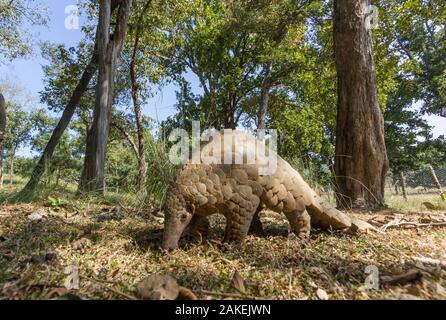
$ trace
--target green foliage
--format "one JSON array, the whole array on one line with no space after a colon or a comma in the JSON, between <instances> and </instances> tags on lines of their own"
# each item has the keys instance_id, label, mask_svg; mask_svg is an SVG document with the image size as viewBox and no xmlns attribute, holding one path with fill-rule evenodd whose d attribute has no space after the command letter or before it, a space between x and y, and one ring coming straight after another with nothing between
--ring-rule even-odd
<instances>
[{"instance_id":1,"label":"green foliage","mask_svg":"<svg viewBox=\"0 0 446 320\"><path fill-rule=\"evenodd\" d=\"M256 99L265 76L263 71L267 65L272 65L272 73L269 77L270 86L276 87L284 83L289 74L304 67L305 63L304 37L306 28L304 24L308 11L314 10L313 6L303 1L255 1L237 2L200 0L192 2L188 1L179 1L174 8L178 15L175 27L177 32L170 34L176 45L175 59L169 67L172 75L182 88L181 96L185 98L177 106L180 119L199 120L203 127L235 127L241 122L256 122ZM199 81L203 92L195 96L190 93L190 85L186 79L187 73L193 73ZM299 10L299 6L306 9Z\"/></svg>"},{"instance_id":2,"label":"green foliage","mask_svg":"<svg viewBox=\"0 0 446 320\"><path fill-rule=\"evenodd\" d=\"M421 141L429 139L431 127L427 123L421 116L421 114L412 106L413 102L412 92L415 88L416 82L400 78L398 91L390 95L384 115L385 121L386 143L390 165L395 174L399 174L400 171L408 171L415 170L426 163L426 158L421 149Z\"/></svg>"},{"instance_id":3,"label":"green foliage","mask_svg":"<svg viewBox=\"0 0 446 320\"><path fill-rule=\"evenodd\" d=\"M47 104L52 111L59 112L65 108L78 82L85 67L89 61L92 49L92 45L83 42L79 43L78 48L67 48L63 45L51 44L53 43L45 42L41 44L42 55L49 63L43 66L45 88L40 94L41 102ZM80 103L80 110L92 109L95 95L94 85L83 96Z\"/></svg>"},{"instance_id":4,"label":"green foliage","mask_svg":"<svg viewBox=\"0 0 446 320\"><path fill-rule=\"evenodd\" d=\"M398 72L407 79L413 79L417 85L412 93L413 97L423 101L423 112L432 113L439 113L446 105L446 97L444 89L446 64L446 29L444 23L446 19L446 6L443 0L407 0L400 2L382 0L376 4L380 9L380 43L387 48L387 57L398 60Z\"/></svg>"},{"instance_id":5,"label":"green foliage","mask_svg":"<svg viewBox=\"0 0 446 320\"><path fill-rule=\"evenodd\" d=\"M26 144L30 140L31 136L32 122L28 113L24 111L20 105L15 104L11 102L7 102L7 124L6 137L3 146L6 151L7 155L13 157L18 149Z\"/></svg>"},{"instance_id":6,"label":"green foliage","mask_svg":"<svg viewBox=\"0 0 446 320\"><path fill-rule=\"evenodd\" d=\"M58 210L61 208L67 208L68 204L69 204L67 200L59 198L54 198L50 196L49 195L47 199L48 201L47 206L48 206L53 209Z\"/></svg>"},{"instance_id":7,"label":"green foliage","mask_svg":"<svg viewBox=\"0 0 446 320\"><path fill-rule=\"evenodd\" d=\"M174 128L190 129L193 120L199 120L202 128L240 127L252 130L257 128L261 90L266 84L269 89L269 101L265 127L279 130L279 153L297 167L314 187L330 186L336 129L337 79L333 56L333 27L331 18L333 1L277 0L249 0L239 1L217 0L153 0L146 11L147 0L134 0L128 31L115 82L112 118L112 124L107 152L106 189L113 194L135 193L138 162L136 148L138 140L131 95L136 91L142 109L150 106L150 98L160 86L173 82L178 86L176 112L157 128L148 117L144 117L145 154L148 163L146 196L157 204L163 200L165 188L178 168L170 163L168 156L169 144L165 139ZM379 7L380 27L373 30L373 44L380 104L385 116L386 141L392 172L418 170L428 163L438 167L445 165L446 143L444 136L433 140L430 127L422 117L426 113L436 113L446 107L446 64L445 2L441 0L407 0L396 2L383 0L373 3ZM50 111L59 113L64 109L92 53L98 2L81 2L86 14L85 39L74 48L44 42L41 46L43 57L49 62L43 67L45 87L40 94L41 102L49 106ZM91 123L93 106L95 101L95 77L83 97L69 128L64 134L41 184L50 189L69 185L73 190L81 174L87 133ZM9 98L10 131L3 155L5 160L26 144L36 154L42 152L58 119L42 109L25 112L23 103ZM30 51L20 32L24 17L15 8L5 8L5 0L0 2L0 33L0 40L5 36L5 30L13 30L5 41L0 41L0 59L25 55ZM16 158L16 173L27 176L35 159ZM131 87L130 70L133 63L137 88ZM43 23L41 12L31 10L29 16L41 17L36 22ZM32 1L12 1L17 6L29 5ZM156 128L161 134L153 134Z\"/></svg>"},{"instance_id":8,"label":"green foliage","mask_svg":"<svg viewBox=\"0 0 446 320\"><path fill-rule=\"evenodd\" d=\"M25 178L29 177L35 165L35 163L34 159L28 157L22 156L17 156L15 159L15 168L14 170L16 175L18 175L24 178Z\"/></svg>"},{"instance_id":9,"label":"green foliage","mask_svg":"<svg viewBox=\"0 0 446 320\"><path fill-rule=\"evenodd\" d=\"M111 191L135 191L135 183L137 174L136 167L136 159L130 148L125 145L125 141L119 140L113 140L109 143L107 157L107 168L106 166L107 173L106 180L107 188Z\"/></svg>"},{"instance_id":10,"label":"green foliage","mask_svg":"<svg viewBox=\"0 0 446 320\"><path fill-rule=\"evenodd\" d=\"M33 0L16 0L12 1L6 0L0 0L0 61L1 63L4 59L11 60L22 57L26 57L32 52L33 34L26 28L23 26L37 26L46 25L47 21L47 10L44 5Z\"/></svg>"},{"instance_id":11,"label":"green foliage","mask_svg":"<svg viewBox=\"0 0 446 320\"><path fill-rule=\"evenodd\" d=\"M169 183L174 177L179 167L172 164L169 158L169 151L167 142L162 138L157 138L150 135L147 140L146 150L146 154L148 162L147 179L147 194L149 199L159 204L164 200L165 192Z\"/></svg>"}]
</instances>

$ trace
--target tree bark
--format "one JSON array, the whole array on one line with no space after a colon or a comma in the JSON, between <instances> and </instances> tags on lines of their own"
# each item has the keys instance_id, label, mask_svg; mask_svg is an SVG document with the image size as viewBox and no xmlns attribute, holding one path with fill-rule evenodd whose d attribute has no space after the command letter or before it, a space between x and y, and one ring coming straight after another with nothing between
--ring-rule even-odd
<instances>
[{"instance_id":1,"label":"tree bark","mask_svg":"<svg viewBox=\"0 0 446 320\"><path fill-rule=\"evenodd\" d=\"M3 146L0 146L0 190L4 189L3 188L4 173L3 168Z\"/></svg>"},{"instance_id":2,"label":"tree bark","mask_svg":"<svg viewBox=\"0 0 446 320\"><path fill-rule=\"evenodd\" d=\"M439 189L440 195L443 195L444 193L443 189L440 182L432 165L429 165L429 167L433 181L437 188Z\"/></svg>"},{"instance_id":3,"label":"tree bark","mask_svg":"<svg viewBox=\"0 0 446 320\"><path fill-rule=\"evenodd\" d=\"M404 173L402 170L399 175L399 180L402 191L403 196L406 201L408 200L407 193L405 178Z\"/></svg>"},{"instance_id":4,"label":"tree bark","mask_svg":"<svg viewBox=\"0 0 446 320\"><path fill-rule=\"evenodd\" d=\"M258 118L258 124L257 129L266 129L266 118L267 114L270 95L270 91L274 85L272 77L272 73L273 61L269 61L264 67L264 77L261 86L261 90L259 107ZM292 15L280 23L279 30L276 36L273 38L277 46L284 40L287 34L288 29L287 24L292 20L294 15Z\"/></svg>"},{"instance_id":5,"label":"tree bark","mask_svg":"<svg viewBox=\"0 0 446 320\"><path fill-rule=\"evenodd\" d=\"M66 107L63 112L61 117L48 142L36 166L35 166L30 179L23 189L21 190L20 194L34 193L35 190L41 178L52 158L54 151L58 144L64 132L68 126L80 101L96 71L98 62L97 41L97 34L96 36L96 40L92 56L81 77ZM115 10L122 0L112 0L112 11Z\"/></svg>"},{"instance_id":6,"label":"tree bark","mask_svg":"<svg viewBox=\"0 0 446 320\"><path fill-rule=\"evenodd\" d=\"M84 161L84 171L79 186L79 192L104 192L105 188L105 169L106 151L109 133L114 85L115 72L117 61L122 49L124 39L127 29L127 24L132 2L131 0L123 0L119 5L119 10L117 23L112 36L110 32L112 7L110 1L104 0L100 0L100 6L98 28L97 34L98 48L98 78L95 108Z\"/></svg>"},{"instance_id":7,"label":"tree bark","mask_svg":"<svg viewBox=\"0 0 446 320\"><path fill-rule=\"evenodd\" d=\"M137 129L138 143L138 171L137 186L139 190L143 190L145 188L147 171L147 164L144 150L145 148L145 141L142 115L140 103L138 93L137 87L134 87L135 82L132 79L132 96Z\"/></svg>"},{"instance_id":8,"label":"tree bark","mask_svg":"<svg viewBox=\"0 0 446 320\"><path fill-rule=\"evenodd\" d=\"M113 45L110 37L111 5L109 1L101 0L100 5L98 29L97 33L98 47L98 76L96 94L96 99L92 125L91 129L88 136L89 137L86 149L84 167L85 170L82 177L80 188L84 191L99 190L103 190L104 186L105 150L107 143L109 127L109 118L111 111L111 101L109 104L110 88L113 82L112 67L112 59L110 56L113 50Z\"/></svg>"},{"instance_id":9,"label":"tree bark","mask_svg":"<svg viewBox=\"0 0 446 320\"><path fill-rule=\"evenodd\" d=\"M384 205L384 194L386 174L388 170L388 161L384 138L384 123L383 116L378 104L376 79L372 49L371 32L366 27L366 18L367 8L370 4L370 0L334 0L334 44L338 83L338 93L335 170L338 189L338 207L347 208L378 209Z\"/></svg>"},{"instance_id":10,"label":"tree bark","mask_svg":"<svg viewBox=\"0 0 446 320\"><path fill-rule=\"evenodd\" d=\"M0 92L0 190L2 190L3 186L3 141L5 137L6 129L6 105L5 100L2 94Z\"/></svg>"},{"instance_id":11,"label":"tree bark","mask_svg":"<svg viewBox=\"0 0 446 320\"><path fill-rule=\"evenodd\" d=\"M144 150L145 148L145 142L143 120L141 109L141 104L139 94L139 84L137 79L136 62L141 32L143 31L143 23L142 25L143 18L149 7L152 1L148 0L145 5L139 17L138 21L137 30L135 36L130 67L131 93L132 97L136 122L138 141L137 157L138 161L138 169L137 186L140 191L145 189L147 170L147 163Z\"/></svg>"},{"instance_id":12,"label":"tree bark","mask_svg":"<svg viewBox=\"0 0 446 320\"><path fill-rule=\"evenodd\" d=\"M14 172L14 165L16 149L15 149L11 152L10 159L9 177L9 188L12 188L13 184Z\"/></svg>"},{"instance_id":13,"label":"tree bark","mask_svg":"<svg viewBox=\"0 0 446 320\"><path fill-rule=\"evenodd\" d=\"M258 124L257 129L260 130L266 129L266 117L268 108L269 98L269 94L271 87L271 82L270 80L272 68L272 63L267 63L264 69L264 73L265 73L263 81L262 81L260 98L258 118Z\"/></svg>"},{"instance_id":14,"label":"tree bark","mask_svg":"<svg viewBox=\"0 0 446 320\"><path fill-rule=\"evenodd\" d=\"M6 107L5 100L2 94L0 92L0 149L4 141L6 130Z\"/></svg>"},{"instance_id":15,"label":"tree bark","mask_svg":"<svg viewBox=\"0 0 446 320\"><path fill-rule=\"evenodd\" d=\"M41 178L52 158L54 151L58 144L64 132L68 126L80 101L97 69L97 62L98 60L97 51L96 48L89 63L85 69L78 84L73 92L68 104L64 110L61 117L48 142L36 166L35 166L30 179L27 184L20 193L33 193L35 190Z\"/></svg>"},{"instance_id":16,"label":"tree bark","mask_svg":"<svg viewBox=\"0 0 446 320\"><path fill-rule=\"evenodd\" d=\"M126 139L132 148L132 149L134 153L137 158L139 157L139 150L133 139L128 131L120 124L116 122L112 122L111 125L117 129Z\"/></svg>"}]
</instances>

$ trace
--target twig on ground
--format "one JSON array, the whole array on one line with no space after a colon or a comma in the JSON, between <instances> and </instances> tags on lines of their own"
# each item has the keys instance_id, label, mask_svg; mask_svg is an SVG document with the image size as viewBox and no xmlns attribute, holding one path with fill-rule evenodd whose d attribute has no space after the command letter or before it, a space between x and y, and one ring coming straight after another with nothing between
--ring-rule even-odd
<instances>
[{"instance_id":1,"label":"twig on ground","mask_svg":"<svg viewBox=\"0 0 446 320\"><path fill-rule=\"evenodd\" d=\"M105 280L101 280L93 278L80 274L79 273L79 278L96 283L105 289L110 291L116 294L129 300L139 300L135 297L108 286L106 285L113 284L118 284L118 282L116 282ZM52 267L50 269L54 272L58 273L65 276L65 273L62 272Z\"/></svg>"},{"instance_id":2,"label":"twig on ground","mask_svg":"<svg viewBox=\"0 0 446 320\"><path fill-rule=\"evenodd\" d=\"M413 269L406 273L401 275L391 276L383 276L382 275L381 280L383 284L394 285L403 285L410 282L414 282L418 281L422 278L422 274L419 270Z\"/></svg>"},{"instance_id":3,"label":"twig on ground","mask_svg":"<svg viewBox=\"0 0 446 320\"><path fill-rule=\"evenodd\" d=\"M108 286L105 284L111 284L111 282L107 281L103 281L85 276L83 275L79 275L79 277L84 279L95 283L102 286L103 288L112 292L129 300L139 300L135 297L120 291L114 288Z\"/></svg>"},{"instance_id":4,"label":"twig on ground","mask_svg":"<svg viewBox=\"0 0 446 320\"><path fill-rule=\"evenodd\" d=\"M394 220L385 225L380 229L383 231L385 231L390 228L395 228L403 226L411 226L416 228L425 227L439 227L446 226L446 222L428 223L422 223L408 222L406 221L402 222L398 222Z\"/></svg>"},{"instance_id":5,"label":"twig on ground","mask_svg":"<svg viewBox=\"0 0 446 320\"><path fill-rule=\"evenodd\" d=\"M420 263L434 266L438 266L446 270L446 261L441 261L441 260L424 257L412 257L413 260L417 262L422 262Z\"/></svg>"},{"instance_id":6,"label":"twig on ground","mask_svg":"<svg viewBox=\"0 0 446 320\"><path fill-rule=\"evenodd\" d=\"M259 299L256 297L250 296L234 293L228 293L218 292L205 290L199 289L201 290L197 290L197 292L208 295L216 295L224 297L242 298L243 299L255 300Z\"/></svg>"}]
</instances>

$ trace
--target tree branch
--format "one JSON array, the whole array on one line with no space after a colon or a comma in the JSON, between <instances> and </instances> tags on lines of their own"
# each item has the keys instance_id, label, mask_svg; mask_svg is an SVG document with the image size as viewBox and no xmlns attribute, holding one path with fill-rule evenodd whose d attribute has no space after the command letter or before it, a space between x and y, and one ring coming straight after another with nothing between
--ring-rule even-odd
<instances>
[{"instance_id":1,"label":"tree branch","mask_svg":"<svg viewBox=\"0 0 446 320\"><path fill-rule=\"evenodd\" d=\"M131 146L133 151L138 159L139 159L138 147L136 145L131 136L125 129L122 125L115 121L114 121L110 124L114 127L120 132L121 132Z\"/></svg>"}]
</instances>

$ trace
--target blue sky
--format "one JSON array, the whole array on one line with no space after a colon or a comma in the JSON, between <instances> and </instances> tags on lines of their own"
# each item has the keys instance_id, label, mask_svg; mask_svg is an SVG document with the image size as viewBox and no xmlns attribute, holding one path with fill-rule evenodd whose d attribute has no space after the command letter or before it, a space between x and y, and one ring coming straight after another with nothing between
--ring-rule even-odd
<instances>
[{"instance_id":1,"label":"blue sky","mask_svg":"<svg viewBox=\"0 0 446 320\"><path fill-rule=\"evenodd\" d=\"M67 6L76 4L76 0L53 0L49 1L44 1L49 10L50 20L47 27L36 27L28 28L35 34L38 41L50 41L56 43L61 43L70 46L75 46L83 36L81 30L69 29L65 29L65 20L67 16L65 9ZM6 77L12 79L25 88L38 102L38 94L43 88L43 75L42 66L48 62L42 58L38 46L35 46L34 54L29 58L25 59L19 59L5 65L0 65L0 77ZM161 88L154 88L155 95L144 109L144 113L160 121L166 119L174 111L173 106L176 102L176 98L175 94L176 86L171 84ZM80 23L82 27L83 20L81 16Z\"/></svg>"},{"instance_id":2,"label":"blue sky","mask_svg":"<svg viewBox=\"0 0 446 320\"><path fill-rule=\"evenodd\" d=\"M35 107L42 107L39 103L38 94L43 88L43 79L42 65L48 63L40 57L40 52L37 46L33 55L27 59L19 59L4 65L0 65L0 78L9 78L13 79L27 90L35 99L36 103ZM36 34L35 38L40 41L49 41L57 43L62 43L68 46L75 46L83 35L81 30L72 30L66 29L64 23L67 16L64 11L67 6L76 4L76 0L48 0L43 2L49 7L50 20L47 27L38 27L30 28L30 31ZM171 84L164 87L158 88L154 88L154 97L149 100L143 110L144 114L151 116L155 120L161 121L165 119L173 113L176 100L175 92L176 86ZM446 118L442 118L438 116L425 116L430 125L434 126L433 133L435 137L442 135L446 135ZM186 75L192 81L194 91L200 90L198 84L193 75ZM80 25L83 21L81 17Z\"/></svg>"}]
</instances>

